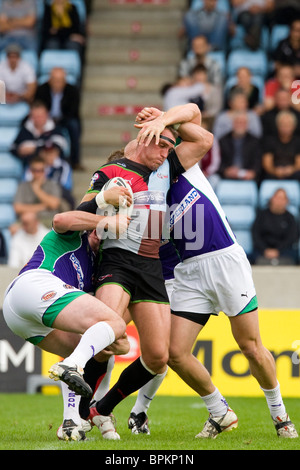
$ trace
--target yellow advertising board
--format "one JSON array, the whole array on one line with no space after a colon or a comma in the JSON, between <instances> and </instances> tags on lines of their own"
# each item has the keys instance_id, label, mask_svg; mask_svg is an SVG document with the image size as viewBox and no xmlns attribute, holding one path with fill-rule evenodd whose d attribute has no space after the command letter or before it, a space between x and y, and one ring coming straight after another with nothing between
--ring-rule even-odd
<instances>
[{"instance_id":1,"label":"yellow advertising board","mask_svg":"<svg viewBox=\"0 0 300 470\"><path fill-rule=\"evenodd\" d=\"M214 383L224 396L263 396L262 392L257 382L250 374L248 362L241 353L232 335L229 320L223 313L216 317L212 316L197 338L192 353L204 364L211 374ZM282 395L286 397L300 397L300 310L264 310L259 313L261 335L264 346L272 352L276 361L277 375L281 388ZM128 336L131 344L131 352L126 356L117 357L112 375L111 386L115 383L123 369L140 355L137 331L132 323L127 329ZM169 368L167 375L158 391L158 395L171 395L196 396L196 393L192 390ZM57 359L48 353L43 353L43 363L42 374L47 375L48 367Z\"/></svg>"}]
</instances>

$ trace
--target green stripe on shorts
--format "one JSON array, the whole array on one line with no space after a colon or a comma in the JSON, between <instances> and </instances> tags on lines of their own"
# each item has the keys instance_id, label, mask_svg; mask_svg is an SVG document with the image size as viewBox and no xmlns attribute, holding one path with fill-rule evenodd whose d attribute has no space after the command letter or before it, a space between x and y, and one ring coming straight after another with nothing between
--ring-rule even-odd
<instances>
[{"instance_id":1,"label":"green stripe on shorts","mask_svg":"<svg viewBox=\"0 0 300 470\"><path fill-rule=\"evenodd\" d=\"M246 306L239 314L239 315L242 314L247 313L254 310L258 308L258 305L257 296L254 296L251 300Z\"/></svg>"},{"instance_id":2,"label":"green stripe on shorts","mask_svg":"<svg viewBox=\"0 0 300 470\"><path fill-rule=\"evenodd\" d=\"M25 340L33 344L33 345L37 345L46 337L44 336L36 336L28 338Z\"/></svg>"},{"instance_id":3,"label":"green stripe on shorts","mask_svg":"<svg viewBox=\"0 0 300 470\"><path fill-rule=\"evenodd\" d=\"M51 328L53 323L57 316L61 311L66 306L75 299L82 295L86 295L86 292L81 291L77 291L75 292L71 292L66 294L55 301L45 312L43 316L43 324Z\"/></svg>"},{"instance_id":4,"label":"green stripe on shorts","mask_svg":"<svg viewBox=\"0 0 300 470\"><path fill-rule=\"evenodd\" d=\"M129 290L121 284L117 282L107 282L102 284L98 287L97 287L96 291L102 287L102 286L109 285L116 285L120 286L131 298L131 294Z\"/></svg>"}]
</instances>

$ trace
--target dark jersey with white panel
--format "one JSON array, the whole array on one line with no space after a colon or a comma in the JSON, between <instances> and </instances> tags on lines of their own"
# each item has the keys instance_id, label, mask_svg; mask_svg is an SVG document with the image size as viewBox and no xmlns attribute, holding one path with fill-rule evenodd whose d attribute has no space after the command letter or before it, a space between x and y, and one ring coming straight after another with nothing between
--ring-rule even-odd
<instances>
[{"instance_id":1,"label":"dark jersey with white panel","mask_svg":"<svg viewBox=\"0 0 300 470\"><path fill-rule=\"evenodd\" d=\"M98 169L93 175L87 194L100 192L105 183L111 179L119 176L126 180L131 186L133 193L133 200L134 206L130 222L126 236L119 239L108 238L103 241L102 246L102 250L110 248L118 248L130 251L139 255L152 258L159 258L159 250L165 213L167 208L166 201L167 194L171 184L176 178L185 171L178 158L175 151L172 151L169 156L165 161L157 170L153 171L145 166L125 158L121 158L105 164Z\"/></svg>"},{"instance_id":2,"label":"dark jersey with white panel","mask_svg":"<svg viewBox=\"0 0 300 470\"><path fill-rule=\"evenodd\" d=\"M101 244L99 269L96 278L96 286L100 287L106 284L116 284L122 287L129 295L132 303L144 302L169 303L168 297L165 286L159 254L163 225L167 208L166 200L168 191L171 185L184 170L175 152L171 151L170 155L157 170L152 171L147 167L125 158L121 158L105 164L98 169L92 177L88 193L100 192L105 183L113 178L122 177L130 184L133 192L133 199L134 207L126 236L117 239L109 238L104 239ZM85 210L85 204L89 211L93 207L98 212L96 203L90 202L81 204L80 209Z\"/></svg>"}]
</instances>

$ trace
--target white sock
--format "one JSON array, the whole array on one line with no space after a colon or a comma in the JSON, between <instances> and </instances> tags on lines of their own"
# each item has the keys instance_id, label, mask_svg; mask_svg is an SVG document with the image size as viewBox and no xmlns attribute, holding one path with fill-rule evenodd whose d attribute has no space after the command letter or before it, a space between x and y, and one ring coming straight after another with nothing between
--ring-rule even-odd
<instances>
[{"instance_id":1,"label":"white sock","mask_svg":"<svg viewBox=\"0 0 300 470\"><path fill-rule=\"evenodd\" d=\"M67 384L63 383L65 382L60 382L63 400L63 420L71 419L73 420L75 424L81 424L81 419L79 413L79 404L81 397L81 396L76 394L69 389Z\"/></svg>"},{"instance_id":2,"label":"white sock","mask_svg":"<svg viewBox=\"0 0 300 470\"><path fill-rule=\"evenodd\" d=\"M107 370L104 377L103 378L95 392L93 398L94 400L98 401L104 397L108 391L110 386L111 375L114 365L115 361L115 357L114 355L110 357L108 361Z\"/></svg>"},{"instance_id":3,"label":"white sock","mask_svg":"<svg viewBox=\"0 0 300 470\"><path fill-rule=\"evenodd\" d=\"M139 389L137 399L131 411L136 414L143 412L147 413L147 411L158 389L167 373L168 368L166 368L166 371L161 374L158 374L141 388Z\"/></svg>"},{"instance_id":4,"label":"white sock","mask_svg":"<svg viewBox=\"0 0 300 470\"><path fill-rule=\"evenodd\" d=\"M80 341L78 345L70 356L64 359L63 363L72 366L76 365L83 368L89 359L90 359L94 356L99 352L104 349L112 343L113 343L115 339L115 335L113 330L109 324L103 321L104 322L99 322L90 327L86 331L82 336Z\"/></svg>"},{"instance_id":5,"label":"white sock","mask_svg":"<svg viewBox=\"0 0 300 470\"><path fill-rule=\"evenodd\" d=\"M216 388L214 392L210 394L205 396L201 396L206 406L208 411L213 417L222 416L226 414L228 409L228 404L226 400L221 394L217 388Z\"/></svg>"},{"instance_id":6,"label":"white sock","mask_svg":"<svg viewBox=\"0 0 300 470\"><path fill-rule=\"evenodd\" d=\"M271 415L274 419L279 416L283 416L286 412L285 406L283 402L280 390L280 386L279 384L273 389L269 389L271 390L264 389L261 387L265 395L266 399Z\"/></svg>"}]
</instances>

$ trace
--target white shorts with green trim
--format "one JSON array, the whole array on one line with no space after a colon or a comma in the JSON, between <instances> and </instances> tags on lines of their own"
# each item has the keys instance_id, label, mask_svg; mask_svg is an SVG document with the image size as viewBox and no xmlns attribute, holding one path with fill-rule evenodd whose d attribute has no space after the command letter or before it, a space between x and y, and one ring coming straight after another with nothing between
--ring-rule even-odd
<instances>
[{"instance_id":1,"label":"white shorts with green trim","mask_svg":"<svg viewBox=\"0 0 300 470\"><path fill-rule=\"evenodd\" d=\"M251 266L242 247L236 243L224 249L190 258L178 264L175 269L175 279L168 286L168 292L171 296L170 303L171 309L176 312L187 312L203 314L212 314L217 315L222 312L231 317L257 309L257 301L256 292L252 276Z\"/></svg>"},{"instance_id":2,"label":"white shorts with green trim","mask_svg":"<svg viewBox=\"0 0 300 470\"><path fill-rule=\"evenodd\" d=\"M39 269L27 271L18 276L9 286L6 291L3 306L3 312L4 318L8 326L15 334L32 343L37 344L53 330L52 326L55 319L62 309L72 301L86 292L84 292L67 284L47 270Z\"/></svg>"}]
</instances>

